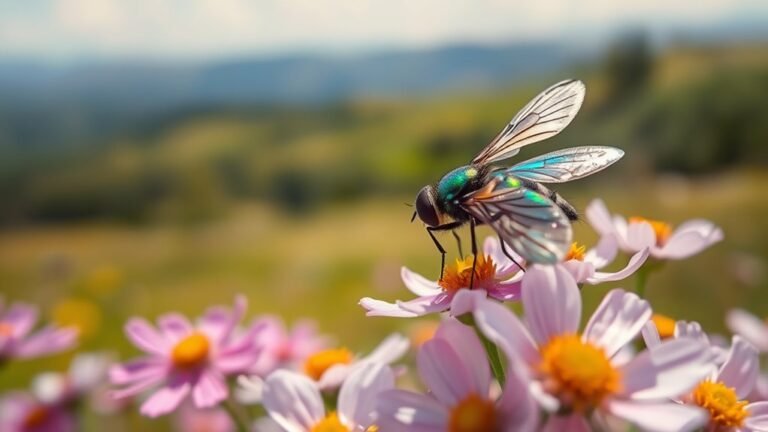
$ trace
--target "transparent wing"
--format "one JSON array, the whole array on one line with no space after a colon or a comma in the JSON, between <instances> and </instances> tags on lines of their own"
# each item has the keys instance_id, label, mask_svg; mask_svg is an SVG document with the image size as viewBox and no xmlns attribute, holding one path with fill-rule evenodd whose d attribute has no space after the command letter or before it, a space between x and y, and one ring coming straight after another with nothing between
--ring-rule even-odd
<instances>
[{"instance_id":1,"label":"transparent wing","mask_svg":"<svg viewBox=\"0 0 768 432\"><path fill-rule=\"evenodd\" d=\"M594 146L570 148L556 151L539 156L515 165L504 172L518 177L543 183L560 183L579 179L605 169L623 157L624 152L618 148Z\"/></svg>"},{"instance_id":2,"label":"transparent wing","mask_svg":"<svg viewBox=\"0 0 768 432\"><path fill-rule=\"evenodd\" d=\"M463 209L476 218L492 227L503 241L530 263L555 263L562 260L570 247L572 236L571 225L563 211L550 199L534 191L524 187L519 179L510 175L497 175L485 187L466 196L462 202Z\"/></svg>"},{"instance_id":3,"label":"transparent wing","mask_svg":"<svg viewBox=\"0 0 768 432\"><path fill-rule=\"evenodd\" d=\"M567 80L551 86L532 100L512 119L490 144L483 149L473 160L472 164L486 164L511 157L518 153L521 147L549 138L557 134L571 122L581 107L585 93L585 86L581 81Z\"/></svg>"}]
</instances>

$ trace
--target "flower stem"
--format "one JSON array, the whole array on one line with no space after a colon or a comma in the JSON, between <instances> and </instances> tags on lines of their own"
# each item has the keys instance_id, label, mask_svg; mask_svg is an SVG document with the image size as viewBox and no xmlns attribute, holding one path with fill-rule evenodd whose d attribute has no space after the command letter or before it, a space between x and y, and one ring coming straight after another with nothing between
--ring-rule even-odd
<instances>
[{"instance_id":1,"label":"flower stem","mask_svg":"<svg viewBox=\"0 0 768 432\"><path fill-rule=\"evenodd\" d=\"M249 428L246 421L241 414L241 410L239 410L235 403L231 399L227 399L221 406L226 410L233 422L237 431L240 432L248 432Z\"/></svg>"},{"instance_id":2,"label":"flower stem","mask_svg":"<svg viewBox=\"0 0 768 432\"><path fill-rule=\"evenodd\" d=\"M645 298L645 294L647 281L649 273L649 271L646 267L642 267L636 274L635 281L635 290L637 294L640 298Z\"/></svg>"},{"instance_id":3,"label":"flower stem","mask_svg":"<svg viewBox=\"0 0 768 432\"><path fill-rule=\"evenodd\" d=\"M483 345L486 352L493 375L502 387L506 381L503 363L501 360L500 354L497 346L484 335L475 324L473 316L470 314L466 314L457 318L463 323L473 327L480 340Z\"/></svg>"}]
</instances>

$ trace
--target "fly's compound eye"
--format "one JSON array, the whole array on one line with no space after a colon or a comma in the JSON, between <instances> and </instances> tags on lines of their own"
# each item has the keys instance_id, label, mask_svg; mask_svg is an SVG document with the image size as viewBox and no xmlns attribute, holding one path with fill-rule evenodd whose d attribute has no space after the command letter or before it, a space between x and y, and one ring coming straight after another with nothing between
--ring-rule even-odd
<instances>
[{"instance_id":1,"label":"fly's compound eye","mask_svg":"<svg viewBox=\"0 0 768 432\"><path fill-rule=\"evenodd\" d=\"M430 186L426 186L422 188L417 196L415 204L417 213L420 220L430 227L434 227L440 225L440 217L434 199L432 190Z\"/></svg>"}]
</instances>

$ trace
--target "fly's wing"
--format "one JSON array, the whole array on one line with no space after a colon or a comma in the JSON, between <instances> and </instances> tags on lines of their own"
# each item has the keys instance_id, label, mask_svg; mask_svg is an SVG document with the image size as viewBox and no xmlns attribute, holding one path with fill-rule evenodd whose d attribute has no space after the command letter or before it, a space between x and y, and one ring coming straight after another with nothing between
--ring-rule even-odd
<instances>
[{"instance_id":1,"label":"fly's wing","mask_svg":"<svg viewBox=\"0 0 768 432\"><path fill-rule=\"evenodd\" d=\"M606 168L622 158L624 154L622 150L612 147L589 146L564 149L545 154L517 164L505 171L505 173L529 180L544 183L560 183L579 179L590 175Z\"/></svg>"},{"instance_id":2,"label":"fly's wing","mask_svg":"<svg viewBox=\"0 0 768 432\"><path fill-rule=\"evenodd\" d=\"M568 218L558 206L548 198L522 186L522 182L514 176L501 174L496 176L484 187L466 196L462 201L462 207L472 216L493 228L504 242L509 245L529 263L544 263L551 264L562 260L570 247L572 236L572 230Z\"/></svg>"},{"instance_id":3,"label":"fly's wing","mask_svg":"<svg viewBox=\"0 0 768 432\"><path fill-rule=\"evenodd\" d=\"M485 147L473 160L473 164L483 165L511 157L518 153L521 147L549 138L557 134L571 122L581 107L585 94L585 86L581 81L571 80L566 80L551 86L528 103L505 127L490 144Z\"/></svg>"}]
</instances>

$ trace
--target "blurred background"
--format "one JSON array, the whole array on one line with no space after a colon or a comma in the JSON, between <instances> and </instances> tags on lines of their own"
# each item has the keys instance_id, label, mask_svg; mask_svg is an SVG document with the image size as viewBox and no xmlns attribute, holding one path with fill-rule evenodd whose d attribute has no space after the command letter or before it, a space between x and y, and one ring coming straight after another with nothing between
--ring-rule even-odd
<instances>
[{"instance_id":1,"label":"blurred background","mask_svg":"<svg viewBox=\"0 0 768 432\"><path fill-rule=\"evenodd\" d=\"M575 145L612 145L626 150L626 158L606 172L557 189L581 211L594 198L603 197L611 211L679 223L694 216L713 220L725 230L725 241L686 261L670 263L650 279L648 294L655 310L678 319L700 320L712 331L724 331L723 311L738 305L762 316L768 311L768 3L761 1L648 1L625 4L603 0L534 2L485 0L460 2L255 0L51 0L29 1L0 0L0 292L4 298L39 303L48 319L81 327L83 349L115 349L123 359L136 353L121 333L124 320L137 314L152 318L169 309L195 315L211 304L229 304L238 291L250 297L252 313L277 313L289 321L310 315L346 346L365 352L391 330L408 331L413 321L366 317L356 302L365 295L388 300L411 298L398 277L403 264L436 279L440 257L420 224L409 222L415 192L475 155L530 98L557 80L579 77L587 84L587 99L579 116L560 136L522 151L521 159ZM34 371L65 368L67 354L0 370L0 388L25 387ZM589 309L609 288L634 285L632 281L585 288ZM588 224L576 224L576 239L590 247L596 238ZM457 255L448 235L449 261Z\"/></svg>"}]
</instances>

